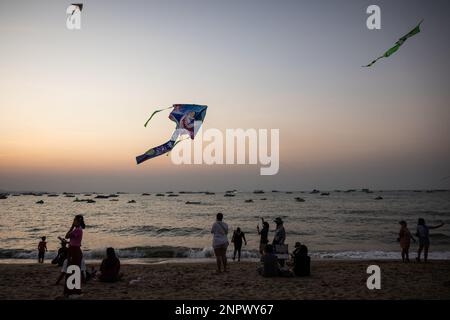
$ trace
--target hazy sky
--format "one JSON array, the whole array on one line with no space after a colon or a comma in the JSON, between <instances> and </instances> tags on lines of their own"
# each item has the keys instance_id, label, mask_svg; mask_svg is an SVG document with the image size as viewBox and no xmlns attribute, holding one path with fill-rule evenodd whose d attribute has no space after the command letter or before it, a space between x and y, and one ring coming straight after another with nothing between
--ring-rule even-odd
<instances>
[{"instance_id":1,"label":"hazy sky","mask_svg":"<svg viewBox=\"0 0 450 320\"><path fill-rule=\"evenodd\" d=\"M450 179L441 179L450 175L450 65L449 61L450 1L425 1L228 1L84 1L81 30L71 31L66 28L66 11L69 1L0 1L0 189L17 190L86 191L151 191L162 190L285 189L386 188L390 189L449 188ZM173 130L173 123L167 119L168 111L154 119L148 129L142 126L155 107L169 106L175 103L195 103L209 105L204 128L255 128L280 129L280 172L274 176L259 176L259 165L193 165L175 166L166 155L136 166L135 156L154 146L167 141ZM423 17L422 32L410 39L392 57L380 60L372 69L360 67L380 55L417 24ZM366 9L371 3L381 6L382 30L366 29Z\"/></svg>"}]
</instances>

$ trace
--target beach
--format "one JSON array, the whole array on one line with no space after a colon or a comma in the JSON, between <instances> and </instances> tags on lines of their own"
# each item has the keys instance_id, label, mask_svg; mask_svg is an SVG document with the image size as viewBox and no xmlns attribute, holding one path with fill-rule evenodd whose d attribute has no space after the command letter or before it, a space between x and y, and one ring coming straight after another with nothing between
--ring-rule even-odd
<instances>
[{"instance_id":1,"label":"beach","mask_svg":"<svg viewBox=\"0 0 450 320\"><path fill-rule=\"evenodd\" d=\"M214 275L216 265L211 258L211 263L200 262L144 264L122 264L123 279L116 283L103 283L91 280L82 286L82 299L92 300L115 299L160 299L205 300L226 299L299 300L319 300L324 299L341 300L364 299L391 299L395 300L412 299L438 300L450 298L450 260L433 260L426 264L411 263L405 264L399 261L337 260L313 260L311 267L312 273L310 277L302 278L263 278L256 273L257 262L230 262L230 272ZM64 285L54 285L59 273L59 268L49 264L20 264L0 264L0 300L42 299L46 300L61 299ZM381 290L369 290L366 286L367 277L366 270L372 263L381 267ZM98 269L98 264L88 264L88 269L92 266Z\"/></svg>"}]
</instances>

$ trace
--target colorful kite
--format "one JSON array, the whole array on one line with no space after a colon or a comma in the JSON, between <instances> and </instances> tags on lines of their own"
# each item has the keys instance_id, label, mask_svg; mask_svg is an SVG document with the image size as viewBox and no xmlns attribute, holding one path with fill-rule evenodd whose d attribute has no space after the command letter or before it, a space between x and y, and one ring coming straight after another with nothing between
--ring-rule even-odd
<instances>
[{"instance_id":1,"label":"colorful kite","mask_svg":"<svg viewBox=\"0 0 450 320\"><path fill-rule=\"evenodd\" d=\"M379 59L388 57L390 56L397 51L404 42L409 38L420 32L420 26L423 21L422 19L416 27L407 34L399 39L393 47L388 50L381 56L377 58L367 65L363 66L364 67L370 67L378 61Z\"/></svg>"},{"instance_id":2,"label":"colorful kite","mask_svg":"<svg viewBox=\"0 0 450 320\"><path fill-rule=\"evenodd\" d=\"M81 3L74 3L70 5L77 7L77 8L81 13L83 6L83 4ZM71 15L73 15L76 11L76 9L74 9Z\"/></svg>"},{"instance_id":3,"label":"colorful kite","mask_svg":"<svg viewBox=\"0 0 450 320\"><path fill-rule=\"evenodd\" d=\"M207 106L191 104L176 104L171 107L154 111L150 117L144 125L146 127L148 123L156 113L160 112L167 109L173 108L172 112L169 115L169 119L176 123L176 129L169 141L159 146L150 149L142 155L136 157L137 164L166 153L172 150L177 143L182 140L177 140L182 134L188 134L191 139L193 140L204 119L206 114ZM195 123L197 123L197 127L193 127Z\"/></svg>"}]
</instances>

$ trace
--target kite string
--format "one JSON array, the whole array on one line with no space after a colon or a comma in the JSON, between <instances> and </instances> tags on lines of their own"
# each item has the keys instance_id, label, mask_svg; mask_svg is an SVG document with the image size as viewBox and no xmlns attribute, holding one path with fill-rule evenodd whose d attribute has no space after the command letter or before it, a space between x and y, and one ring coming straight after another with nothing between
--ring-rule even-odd
<instances>
[{"instance_id":1,"label":"kite string","mask_svg":"<svg viewBox=\"0 0 450 320\"><path fill-rule=\"evenodd\" d=\"M157 110L154 111L151 115L149 119L145 122L144 127L147 127L148 122L152 119L155 114L168 109L173 108L173 106L171 106L169 107Z\"/></svg>"}]
</instances>

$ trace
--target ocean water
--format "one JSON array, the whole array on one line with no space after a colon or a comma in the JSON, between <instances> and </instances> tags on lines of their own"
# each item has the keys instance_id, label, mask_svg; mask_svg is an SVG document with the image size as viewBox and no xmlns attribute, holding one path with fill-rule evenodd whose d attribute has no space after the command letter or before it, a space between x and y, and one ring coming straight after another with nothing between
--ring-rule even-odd
<instances>
[{"instance_id":1,"label":"ocean water","mask_svg":"<svg viewBox=\"0 0 450 320\"><path fill-rule=\"evenodd\" d=\"M399 245L396 241L399 229L398 220L406 220L411 231L415 233L417 218L424 217L430 226L442 221L447 224L439 229L431 230L430 259L450 259L450 191L376 191L372 193L330 191L329 196L297 191L291 193L266 191L262 195L249 192L236 192L234 197L224 197L224 193L207 194L203 193L163 193L164 196L133 194L120 194L115 198L94 200L96 195L77 194L78 199L93 199L96 203L74 202L75 198L62 195L55 197L27 195L13 196L0 200L0 262L13 259L37 259L36 249L41 236L46 236L49 250L46 258L52 258L60 245L57 236L65 236L75 214L84 214L87 227L84 232L83 251L88 259L100 259L104 254L105 248L111 246L117 249L121 259L211 258L212 254L210 229L217 213L222 212L226 223L233 229L240 227L246 234L248 245L243 247L243 258L258 258L259 238L255 229L262 217L270 223L270 241L273 237L275 225L271 220L280 216L285 222L288 243L291 252L296 241L306 244L313 258L362 259L399 259ZM418 245L412 244L411 250L413 258ZM295 201L296 197L304 198L304 202ZM374 200L380 195L383 200ZM42 199L44 204L35 204ZM228 254L232 253L231 245ZM253 202L245 202L251 198Z\"/></svg>"}]
</instances>

